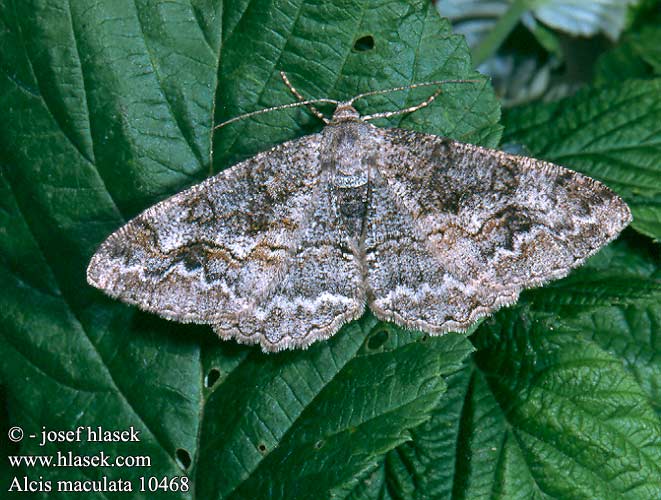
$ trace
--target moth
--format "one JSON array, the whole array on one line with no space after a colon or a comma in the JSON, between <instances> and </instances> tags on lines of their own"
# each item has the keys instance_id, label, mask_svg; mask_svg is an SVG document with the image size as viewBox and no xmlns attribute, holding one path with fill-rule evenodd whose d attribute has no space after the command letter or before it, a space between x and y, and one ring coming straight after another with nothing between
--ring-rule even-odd
<instances>
[{"instance_id":1,"label":"moth","mask_svg":"<svg viewBox=\"0 0 661 500\"><path fill-rule=\"evenodd\" d=\"M334 335L342 325L363 315L366 304L378 319L437 336L449 331L466 331L476 320L516 301L521 291L564 276L615 237L632 219L627 205L603 184L584 175L547 162L457 142L448 138L395 128L376 128L369 120L412 112L431 104L445 82L431 82L412 86L439 85L439 89L424 102L407 109L361 116L353 105L358 98L399 89L369 92L344 102L327 99L305 100L282 73L284 81L299 101L276 109L305 105L327 125L320 132L277 145L145 210L106 239L91 259L87 272L88 282L111 296L174 321L209 324L221 338L260 346L265 351L301 348ZM322 102L337 106L330 121L312 105Z\"/></svg>"}]
</instances>

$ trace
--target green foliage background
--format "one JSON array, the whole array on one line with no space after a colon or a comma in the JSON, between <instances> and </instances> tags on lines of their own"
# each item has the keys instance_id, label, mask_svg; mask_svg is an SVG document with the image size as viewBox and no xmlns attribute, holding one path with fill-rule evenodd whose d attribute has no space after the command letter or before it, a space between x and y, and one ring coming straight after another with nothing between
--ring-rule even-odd
<instances>
[{"instance_id":1,"label":"green foliage background","mask_svg":"<svg viewBox=\"0 0 661 500\"><path fill-rule=\"evenodd\" d=\"M554 161L602 180L627 199L636 217L630 229L568 278L524 294L519 303L484 321L471 337L454 334L432 338L378 322L368 313L332 338L305 351L266 355L257 349L218 341L208 328L170 323L107 298L85 283L85 268L97 245L116 228L151 204L276 143L319 130L321 124L301 108L264 115L213 132L212 125L240 114L293 100L277 74L282 68L305 96L344 99L365 91L445 78L476 78L465 44L425 1L194 0L169 2L113 0L0 0L0 363L3 429L21 425L27 434L81 426L142 430L140 443L57 443L40 448L34 439L10 444L4 430L0 439L5 454L97 453L151 456L150 468L12 468L2 458L0 490L6 491L13 477L49 480L130 479L188 475L193 490L159 494L171 498L395 499L404 498L658 498L661 494L661 286L657 242L661 236L661 30L652 27L632 34L599 61L594 85L553 104L537 103L509 110L501 123L499 106L488 82L448 86L432 107L379 125L410 128L496 148L502 142L523 145L531 155ZM420 100L429 90L417 89L362 101L364 110L397 109ZM84 498L154 498L153 492L89 493ZM371 50L355 50L355 40L370 35L375 43ZM80 494L33 494L24 497L80 498Z\"/></svg>"}]
</instances>

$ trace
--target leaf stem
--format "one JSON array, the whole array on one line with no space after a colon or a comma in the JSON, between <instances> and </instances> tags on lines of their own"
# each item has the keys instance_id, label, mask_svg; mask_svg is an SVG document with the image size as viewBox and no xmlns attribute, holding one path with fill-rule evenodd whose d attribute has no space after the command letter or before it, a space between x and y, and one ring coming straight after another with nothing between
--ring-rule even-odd
<instances>
[{"instance_id":1,"label":"leaf stem","mask_svg":"<svg viewBox=\"0 0 661 500\"><path fill-rule=\"evenodd\" d=\"M472 50L472 57L474 66L477 67L485 61L495 53L510 33L518 23L521 17L530 7L530 0L515 0L502 17L498 20L493 28Z\"/></svg>"}]
</instances>

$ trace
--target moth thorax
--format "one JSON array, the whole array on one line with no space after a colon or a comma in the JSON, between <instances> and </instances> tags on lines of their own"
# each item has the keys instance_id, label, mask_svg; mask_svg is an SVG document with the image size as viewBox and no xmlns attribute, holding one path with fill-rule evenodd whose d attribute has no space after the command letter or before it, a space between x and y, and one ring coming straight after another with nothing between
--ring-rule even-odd
<instances>
[{"instance_id":1,"label":"moth thorax","mask_svg":"<svg viewBox=\"0 0 661 500\"><path fill-rule=\"evenodd\" d=\"M352 106L348 104L340 103L336 108L334 113L332 117L331 123L335 123L343 121L360 121L360 115L356 109Z\"/></svg>"},{"instance_id":2,"label":"moth thorax","mask_svg":"<svg viewBox=\"0 0 661 500\"><path fill-rule=\"evenodd\" d=\"M330 162L331 168L333 175L333 183L340 187L356 187L367 183L369 167L363 154L356 154L356 150L361 150L360 143L356 138L355 133L344 133L338 135L340 139L335 144L335 150Z\"/></svg>"}]
</instances>

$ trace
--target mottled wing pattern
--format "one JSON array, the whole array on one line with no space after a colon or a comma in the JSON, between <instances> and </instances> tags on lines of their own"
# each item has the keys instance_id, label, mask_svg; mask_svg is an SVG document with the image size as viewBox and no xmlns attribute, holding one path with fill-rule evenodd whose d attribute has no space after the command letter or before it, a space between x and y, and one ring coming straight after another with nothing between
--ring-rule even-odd
<instances>
[{"instance_id":1,"label":"mottled wing pattern","mask_svg":"<svg viewBox=\"0 0 661 500\"><path fill-rule=\"evenodd\" d=\"M451 328L448 322L453 317L463 316L469 306L464 300L466 294L461 291L463 284L453 278L443 261L436 256L428 244L425 233L417 227L412 216L396 197L385 179L375 172L372 180L370 206L365 226L364 243L365 259L367 270L367 288L369 307L380 320L393 321L408 328L436 332L440 326Z\"/></svg>"},{"instance_id":2,"label":"mottled wing pattern","mask_svg":"<svg viewBox=\"0 0 661 500\"><path fill-rule=\"evenodd\" d=\"M345 323L361 316L365 307L366 300L357 239L351 237L342 225L333 205L329 190L330 182L327 178L327 172L322 172L320 179L321 188L310 205L315 208L290 255L286 274L277 283L268 295L268 299L256 303L255 307L245 309L232 321L217 322L214 328L222 338L247 339L258 335L263 348L270 350L307 346L313 342L330 337Z\"/></svg>"},{"instance_id":3,"label":"mottled wing pattern","mask_svg":"<svg viewBox=\"0 0 661 500\"><path fill-rule=\"evenodd\" d=\"M327 189L318 158L320 135L312 135L274 147L148 209L110 236L99 248L88 267L88 281L108 294L170 319L181 321L211 324L222 337L233 337L243 343L260 343L266 351L305 345L320 337L332 335L342 323L361 314L365 301L360 282L360 272L352 253L345 254L346 248L330 248L324 226L310 224L318 219L320 192ZM317 265L320 252L337 275Z\"/></svg>"},{"instance_id":4,"label":"mottled wing pattern","mask_svg":"<svg viewBox=\"0 0 661 500\"><path fill-rule=\"evenodd\" d=\"M375 160L374 185L365 243L368 272L368 294L370 306L379 318L435 333L467 329L476 319L516 300L522 289L536 286L565 275L617 235L632 218L625 203L605 186L595 180L550 163L456 142L445 138L397 129L374 129L383 153Z\"/></svg>"}]
</instances>

